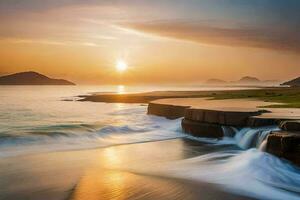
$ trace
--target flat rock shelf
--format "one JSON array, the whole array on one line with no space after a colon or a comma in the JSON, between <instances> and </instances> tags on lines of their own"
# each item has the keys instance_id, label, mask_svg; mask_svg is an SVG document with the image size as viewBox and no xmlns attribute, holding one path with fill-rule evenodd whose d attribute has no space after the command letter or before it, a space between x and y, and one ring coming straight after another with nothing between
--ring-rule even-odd
<instances>
[{"instance_id":1,"label":"flat rock shelf","mask_svg":"<svg viewBox=\"0 0 300 200\"><path fill-rule=\"evenodd\" d=\"M300 109L260 108L266 104L266 102L246 99L241 100L237 99L233 100L212 100L201 98L195 98L191 99L163 99L150 102L148 106L148 114L166 117L169 119L183 118L181 125L184 132L198 137L217 138L225 137L224 126L240 128L245 127L253 127L272 126L276 125L283 130L282 131L271 133L267 139L267 147L266 151L272 154L289 160L300 166Z\"/></svg>"}]
</instances>

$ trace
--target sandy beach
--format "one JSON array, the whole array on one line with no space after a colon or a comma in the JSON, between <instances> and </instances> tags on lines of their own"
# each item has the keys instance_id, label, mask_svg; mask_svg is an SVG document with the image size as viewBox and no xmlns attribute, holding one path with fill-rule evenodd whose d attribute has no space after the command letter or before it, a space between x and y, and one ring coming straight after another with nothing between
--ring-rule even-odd
<instances>
[{"instance_id":1,"label":"sandy beach","mask_svg":"<svg viewBox=\"0 0 300 200\"><path fill-rule=\"evenodd\" d=\"M148 167L152 165L165 163L199 155L204 153L207 147L198 142L180 139L171 140L128 145L124 145L92 150L59 152L8 158L0 160L0 174L1 178L0 185L0 199L7 200L13 199L48 200L66 199L71 200L87 199L91 200L96 199L199 199L247 199L247 198L227 193L215 186L209 184L197 183L190 181L163 177L138 173L127 169L135 169Z\"/></svg>"}]
</instances>

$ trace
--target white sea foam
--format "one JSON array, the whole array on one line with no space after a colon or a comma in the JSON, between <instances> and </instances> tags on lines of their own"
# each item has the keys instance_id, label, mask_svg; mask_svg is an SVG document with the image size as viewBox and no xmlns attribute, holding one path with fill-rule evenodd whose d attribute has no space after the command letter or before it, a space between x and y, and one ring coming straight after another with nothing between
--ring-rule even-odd
<instances>
[{"instance_id":1,"label":"white sea foam","mask_svg":"<svg viewBox=\"0 0 300 200\"><path fill-rule=\"evenodd\" d=\"M234 138L238 146L243 149L256 148L260 148L260 146L271 132L274 131L278 130L280 129L276 126L266 126L268 127L249 128L244 128L236 132Z\"/></svg>"},{"instance_id":2,"label":"white sea foam","mask_svg":"<svg viewBox=\"0 0 300 200\"><path fill-rule=\"evenodd\" d=\"M211 153L203 155L158 166L152 166L147 169L129 169L141 173L178 178L209 183L217 185L225 191L260 199L266 199L281 200L283 199L296 200L300 199L300 169L295 167L286 161L280 159L271 155L255 149L251 149L246 151L227 151Z\"/></svg>"},{"instance_id":3,"label":"white sea foam","mask_svg":"<svg viewBox=\"0 0 300 200\"><path fill-rule=\"evenodd\" d=\"M137 106L130 108L125 108L124 110L112 111L106 114L102 114L103 121L102 123L81 124L75 123L55 125L37 126L33 127L29 126L19 132L6 134L5 137L3 133L0 139L0 157L4 157L13 156L31 153L39 153L44 152L64 150L85 149L110 146L114 145L138 143L163 140L183 137L183 133L176 131L180 125L180 120L170 120L160 117L146 115L145 107ZM117 122L105 121L112 116L117 117Z\"/></svg>"}]
</instances>

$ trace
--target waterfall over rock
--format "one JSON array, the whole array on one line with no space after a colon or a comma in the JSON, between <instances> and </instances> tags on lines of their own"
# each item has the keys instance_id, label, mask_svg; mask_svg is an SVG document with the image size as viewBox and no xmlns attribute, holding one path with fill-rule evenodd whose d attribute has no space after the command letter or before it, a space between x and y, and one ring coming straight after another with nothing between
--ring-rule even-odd
<instances>
[{"instance_id":1,"label":"waterfall over rock","mask_svg":"<svg viewBox=\"0 0 300 200\"><path fill-rule=\"evenodd\" d=\"M224 137L234 137L235 135L239 130L237 128L229 126L222 126L222 130L224 135Z\"/></svg>"},{"instance_id":2,"label":"waterfall over rock","mask_svg":"<svg viewBox=\"0 0 300 200\"><path fill-rule=\"evenodd\" d=\"M243 149L256 148L257 148L263 151L265 149L267 136L273 131L276 131L280 129L276 126L266 126L268 127L263 127L251 128L247 127L239 130L235 128L229 127L223 127L223 129L225 137L233 137L239 147ZM236 131L233 135L232 131Z\"/></svg>"}]
</instances>

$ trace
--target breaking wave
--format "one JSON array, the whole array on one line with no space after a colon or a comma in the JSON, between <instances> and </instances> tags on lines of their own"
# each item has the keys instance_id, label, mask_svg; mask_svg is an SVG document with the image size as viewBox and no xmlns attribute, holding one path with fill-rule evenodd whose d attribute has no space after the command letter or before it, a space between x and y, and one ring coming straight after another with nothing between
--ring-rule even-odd
<instances>
[{"instance_id":1,"label":"breaking wave","mask_svg":"<svg viewBox=\"0 0 300 200\"><path fill-rule=\"evenodd\" d=\"M67 123L51 125L42 125L21 127L17 129L8 130L0 132L0 157L14 156L31 153L38 153L52 151L84 149L104 147L115 145L138 143L183 137L183 134L179 130L180 119L178 120L169 120L159 117L145 115L145 107L138 106L133 108L127 108L120 111L110 112L103 116L104 119L100 122L86 123ZM110 121L108 116L113 115L117 120Z\"/></svg>"},{"instance_id":2,"label":"breaking wave","mask_svg":"<svg viewBox=\"0 0 300 200\"><path fill-rule=\"evenodd\" d=\"M156 167L153 169L144 170L144 173L150 173L163 176L173 177L196 181L211 183L218 185L225 190L259 199L276 199L280 200L284 199L295 200L300 198L300 169L283 160L271 155L255 149L251 149L246 151L226 151L207 154L189 159L178 161L164 166Z\"/></svg>"}]
</instances>

